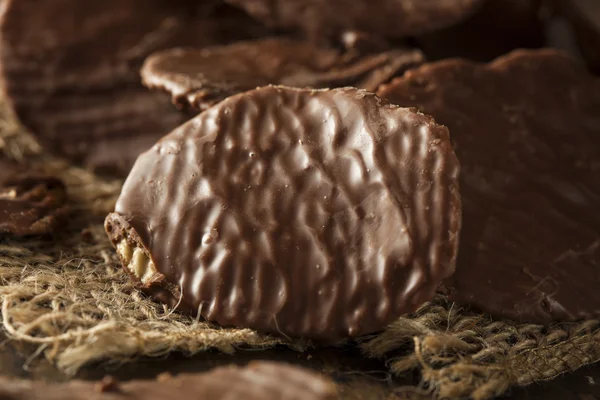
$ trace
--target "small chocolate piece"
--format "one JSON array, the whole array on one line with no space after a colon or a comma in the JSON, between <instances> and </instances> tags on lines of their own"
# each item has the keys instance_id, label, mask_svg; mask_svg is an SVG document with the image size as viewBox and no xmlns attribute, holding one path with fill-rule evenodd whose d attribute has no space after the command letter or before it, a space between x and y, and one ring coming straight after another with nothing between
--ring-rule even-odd
<instances>
[{"instance_id":1,"label":"small chocolate piece","mask_svg":"<svg viewBox=\"0 0 600 400\"><path fill-rule=\"evenodd\" d=\"M449 60L430 64L411 71L379 90L380 95L401 106L415 106L448 126L455 149L461 163L461 190L464 207L463 224L456 272L448 282L451 300L470 304L493 315L525 322L546 322L600 317L600 299L598 288L600 280L600 142L600 82L567 56L555 50L515 51L489 64L479 64L458 60Z\"/></svg>"},{"instance_id":2,"label":"small chocolate piece","mask_svg":"<svg viewBox=\"0 0 600 400\"><path fill-rule=\"evenodd\" d=\"M255 41L242 42L229 45L202 49L173 49L160 52L149 57L141 71L143 80L148 87L165 90L171 94L174 104L181 106L190 106L199 110L203 110L234 94L270 84L280 84L289 86L318 88L346 86L353 86L373 91L381 84L400 74L410 67L423 63L423 56L419 50L399 49L377 54L358 57L348 54L342 54L334 49L317 47L310 43L280 38L268 38Z\"/></svg>"},{"instance_id":3,"label":"small chocolate piece","mask_svg":"<svg viewBox=\"0 0 600 400\"><path fill-rule=\"evenodd\" d=\"M368 92L353 88L313 90L269 86L228 98L172 132L139 157L123 187L114 212L107 217L106 230L126 270L154 297L225 326L235 326L328 342L377 331L402 314L412 311L432 297L439 283L453 272L460 225L461 206L457 183L459 166L451 147L446 128L414 110L396 107Z\"/></svg>"},{"instance_id":4,"label":"small chocolate piece","mask_svg":"<svg viewBox=\"0 0 600 400\"><path fill-rule=\"evenodd\" d=\"M114 383L110 390L95 390L105 384L76 380L64 383L49 383L41 381L0 378L0 400L34 400L38 399L53 400L155 400L173 399L218 400L245 399L252 400L337 400L336 387L333 382L314 372L287 364L263 361L250 363L247 367L228 366L215 368L207 373L185 374L158 380L136 380L120 383Z\"/></svg>"},{"instance_id":5,"label":"small chocolate piece","mask_svg":"<svg viewBox=\"0 0 600 400\"><path fill-rule=\"evenodd\" d=\"M476 13L460 24L420 36L415 40L417 45L426 55L428 60L436 60L453 57L467 58L478 61L489 61L518 48L538 48L544 46L544 32L540 16L541 0L486 0L483 5Z\"/></svg>"},{"instance_id":6,"label":"small chocolate piece","mask_svg":"<svg viewBox=\"0 0 600 400\"><path fill-rule=\"evenodd\" d=\"M19 237L33 235L49 235L62 225L67 214L66 201L66 189L63 183L59 179L51 177L42 177L21 175L4 180L0 185L0 236L10 235Z\"/></svg>"},{"instance_id":7,"label":"small chocolate piece","mask_svg":"<svg viewBox=\"0 0 600 400\"><path fill-rule=\"evenodd\" d=\"M481 4L482 0L321 0L302 1L293 0L226 0L227 2L241 7L258 19L273 27L289 29L298 29L315 42L322 42L323 38L330 39L339 39L345 31L360 31L386 37L404 37L431 31L452 25L469 16Z\"/></svg>"},{"instance_id":8,"label":"small chocolate piece","mask_svg":"<svg viewBox=\"0 0 600 400\"><path fill-rule=\"evenodd\" d=\"M600 1L596 0L560 0L559 2L563 5L566 16L570 19L581 51L589 66L595 73L600 73Z\"/></svg>"},{"instance_id":9,"label":"small chocolate piece","mask_svg":"<svg viewBox=\"0 0 600 400\"><path fill-rule=\"evenodd\" d=\"M194 0L108 0L89 3L78 0L5 0L2 4L0 20L0 62L4 89L19 118L38 138L43 145L52 151L93 168L127 172L138 154L146 149L160 137L185 121L189 117L174 109L163 96L148 91L140 82L139 69L146 56L155 51L178 45L204 46L225 43L235 39L253 37L255 23L233 7L227 7L227 12Z\"/></svg>"}]
</instances>

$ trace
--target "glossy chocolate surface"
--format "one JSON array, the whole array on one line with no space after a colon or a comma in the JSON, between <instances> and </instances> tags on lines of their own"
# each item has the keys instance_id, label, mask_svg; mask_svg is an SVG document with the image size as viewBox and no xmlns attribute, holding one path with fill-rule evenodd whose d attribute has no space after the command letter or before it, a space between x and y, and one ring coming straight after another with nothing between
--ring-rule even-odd
<instances>
[{"instance_id":1,"label":"glossy chocolate surface","mask_svg":"<svg viewBox=\"0 0 600 400\"><path fill-rule=\"evenodd\" d=\"M296 87L324 88L329 87L352 86L373 91L381 84L424 61L423 56L419 50L399 49L363 56L350 53L344 54L332 48L320 48L308 42L279 38L268 38L254 41L240 42L230 45L200 49L172 49L156 53L147 59L141 72L144 83L149 87L161 89L171 94L174 103L182 107L190 106L199 110L203 110L234 94L270 84L279 84Z\"/></svg>"},{"instance_id":2,"label":"glossy chocolate surface","mask_svg":"<svg viewBox=\"0 0 600 400\"><path fill-rule=\"evenodd\" d=\"M16 380L0 377L0 398L4 400L102 400L141 399L145 400L162 399L228 400L237 399L260 400L335 400L337 397L334 383L314 372L282 363L261 361L251 363L245 367L228 366L215 368L206 373L182 374L177 376L159 375L156 380L136 380L120 383L108 377L99 382L93 382L76 380L65 383L47 383L42 381Z\"/></svg>"},{"instance_id":3,"label":"glossy chocolate surface","mask_svg":"<svg viewBox=\"0 0 600 400\"><path fill-rule=\"evenodd\" d=\"M145 57L154 51L178 45L208 46L254 36L262 31L250 18L232 7L225 10L197 0L110 0L89 2L77 0L7 0L2 3L0 19L0 61L5 91L19 118L38 138L47 149L93 168L127 172L138 154L148 148L159 138L189 118L172 107L164 96L149 92L140 82L139 69Z\"/></svg>"},{"instance_id":4,"label":"glossy chocolate surface","mask_svg":"<svg viewBox=\"0 0 600 400\"><path fill-rule=\"evenodd\" d=\"M278 87L266 87L228 98L172 132L138 159L123 188L114 213L107 217L106 228L127 269L143 281L145 290L170 303L226 326L236 326L329 342L377 331L404 313L410 312L432 297L441 280L453 273L458 243L461 207L458 185L459 166L449 142L447 129L421 113L389 104L366 91L349 88L329 90L307 90Z\"/></svg>"},{"instance_id":5,"label":"glossy chocolate surface","mask_svg":"<svg viewBox=\"0 0 600 400\"><path fill-rule=\"evenodd\" d=\"M483 0L317 0L308 2L295 0L225 0L230 3L242 7L256 18L273 27L298 30L316 42L322 42L324 38L340 38L345 31L360 31L381 36L402 37L423 33L455 24L468 16L482 4Z\"/></svg>"},{"instance_id":6,"label":"glossy chocolate surface","mask_svg":"<svg viewBox=\"0 0 600 400\"><path fill-rule=\"evenodd\" d=\"M461 191L463 202L463 225L456 273L447 283L451 299L463 304L469 304L497 316L527 322L543 322L600 317L600 212L600 81L567 56L552 50L534 51L516 51L489 64L480 64L457 60L446 60L415 69L380 90L378 94L401 106L415 106L448 127L456 153L461 163Z\"/></svg>"}]
</instances>

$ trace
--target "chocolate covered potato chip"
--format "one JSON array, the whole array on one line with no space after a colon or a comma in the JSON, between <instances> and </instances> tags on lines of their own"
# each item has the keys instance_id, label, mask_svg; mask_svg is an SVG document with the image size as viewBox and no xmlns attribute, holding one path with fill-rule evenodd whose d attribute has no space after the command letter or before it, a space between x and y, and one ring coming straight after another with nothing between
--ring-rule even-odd
<instances>
[{"instance_id":1,"label":"chocolate covered potato chip","mask_svg":"<svg viewBox=\"0 0 600 400\"><path fill-rule=\"evenodd\" d=\"M459 165L451 147L447 129L415 110L397 107L368 92L353 88L314 90L269 86L230 97L173 131L139 157L125 183L114 212L106 218L106 230L126 270L151 296L225 326L238 326L325 342L333 342L377 331L402 314L412 311L432 297L439 283L453 273L461 218L461 205L458 184Z\"/></svg>"},{"instance_id":2,"label":"chocolate covered potato chip","mask_svg":"<svg viewBox=\"0 0 600 400\"><path fill-rule=\"evenodd\" d=\"M360 56L356 53L344 53L332 48L320 48L309 42L283 38L268 38L252 41L244 41L233 44L200 49L178 48L157 52L147 59L141 71L143 80L147 87L163 90L171 94L173 103L181 107L189 107L199 110L203 110L234 94L270 84L279 84L296 87L325 88L329 87L352 86L373 91L396 75L400 75L406 70L422 63L425 59L419 50L400 48L379 53Z\"/></svg>"},{"instance_id":3,"label":"chocolate covered potato chip","mask_svg":"<svg viewBox=\"0 0 600 400\"><path fill-rule=\"evenodd\" d=\"M65 185L58 178L15 173L10 177L0 180L0 236L10 236L19 237L37 235L48 235L56 232L66 220L68 210L66 204L67 197Z\"/></svg>"},{"instance_id":4,"label":"chocolate covered potato chip","mask_svg":"<svg viewBox=\"0 0 600 400\"><path fill-rule=\"evenodd\" d=\"M0 74L6 96L21 121L48 150L95 169L126 174L139 153L147 149L159 138L189 118L171 106L165 96L149 92L140 82L139 69L146 56L155 51L179 45L210 46L262 34L263 30L249 17L233 7L215 7L212 3L193 0L108 0L91 2L76 0L4 0L0 12Z\"/></svg>"},{"instance_id":5,"label":"chocolate covered potato chip","mask_svg":"<svg viewBox=\"0 0 600 400\"><path fill-rule=\"evenodd\" d=\"M474 306L495 316L526 322L547 322L600 317L600 298L598 287L600 280L600 147L600 79L594 77L575 61L555 50L516 51L485 65L461 60L447 60L429 64L411 71L379 90L378 94L399 105L417 107L448 127L454 147L461 164L461 187L464 215L456 272L446 285L451 300Z\"/></svg>"}]
</instances>

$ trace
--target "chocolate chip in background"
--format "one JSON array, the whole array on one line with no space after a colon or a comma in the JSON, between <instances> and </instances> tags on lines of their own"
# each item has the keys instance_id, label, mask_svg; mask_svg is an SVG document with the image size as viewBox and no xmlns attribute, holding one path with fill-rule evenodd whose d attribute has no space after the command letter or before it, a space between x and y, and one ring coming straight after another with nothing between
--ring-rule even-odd
<instances>
[{"instance_id":1,"label":"chocolate chip in background","mask_svg":"<svg viewBox=\"0 0 600 400\"><path fill-rule=\"evenodd\" d=\"M104 168L127 172L137 156L145 147L189 118L172 107L164 97L148 91L140 82L139 69L146 56L154 51L178 45L208 46L263 35L265 29L241 11L224 5L216 6L210 2L157 0L112 0L89 3L73 0L5 0L3 4L0 19L0 61L5 91L20 120L33 132L47 149L93 168ZM106 148L100 161L95 146L99 142ZM148 136L148 142L139 139Z\"/></svg>"},{"instance_id":2,"label":"chocolate chip in background","mask_svg":"<svg viewBox=\"0 0 600 400\"><path fill-rule=\"evenodd\" d=\"M481 5L482 0L318 0L305 1L288 0L225 0L229 3L243 8L251 15L270 26L276 28L302 32L305 36L316 43L330 40L337 41L347 31L358 31L385 37L406 37L431 31L452 25L466 18Z\"/></svg>"},{"instance_id":3,"label":"chocolate chip in background","mask_svg":"<svg viewBox=\"0 0 600 400\"><path fill-rule=\"evenodd\" d=\"M539 48L545 45L544 26L541 16L542 0L486 0L477 12L464 21L453 26L421 35L415 38L415 43L425 54L429 60L437 60L454 57L466 58L478 61L488 61L518 48Z\"/></svg>"},{"instance_id":4,"label":"chocolate chip in background","mask_svg":"<svg viewBox=\"0 0 600 400\"><path fill-rule=\"evenodd\" d=\"M166 378L151 380L135 380L124 382L117 382L113 380L105 380L98 382L75 380L63 383L57 383L0 377L0 398L8 400L32 400L36 399L57 400L115 400L124 398L131 399L156 400L179 398L183 399L212 400L242 399L255 400L337 400L336 387L332 381L315 372L283 363L263 361L255 361L244 367L232 366L218 367L203 373L188 373Z\"/></svg>"},{"instance_id":5,"label":"chocolate chip in background","mask_svg":"<svg viewBox=\"0 0 600 400\"><path fill-rule=\"evenodd\" d=\"M460 185L463 203L463 222L456 273L445 283L453 301L474 306L495 316L526 322L547 322L600 317L600 300L597 284L600 280L600 179L600 80L592 76L579 64L558 50L514 51L486 65L460 60L448 60L428 64L409 72L378 91L379 95L399 105L417 107L448 127L454 148L461 164Z\"/></svg>"},{"instance_id":6,"label":"chocolate chip in background","mask_svg":"<svg viewBox=\"0 0 600 400\"><path fill-rule=\"evenodd\" d=\"M12 236L16 237L33 236L43 236L55 233L64 223L68 215L66 186L58 178L32 175L14 175L2 181L0 188L0 236Z\"/></svg>"},{"instance_id":7,"label":"chocolate chip in background","mask_svg":"<svg viewBox=\"0 0 600 400\"><path fill-rule=\"evenodd\" d=\"M139 157L124 185L114 212L107 217L105 227L126 271L153 297L225 326L245 327L327 343L378 331L399 316L412 311L433 296L440 282L453 273L461 219L461 203L457 184L459 167L451 147L446 128L412 109L399 108L365 91L353 88L314 90L269 86L229 97L172 132Z\"/></svg>"},{"instance_id":8,"label":"chocolate chip in background","mask_svg":"<svg viewBox=\"0 0 600 400\"><path fill-rule=\"evenodd\" d=\"M258 87L270 84L279 84L296 87L324 88L328 87L353 86L373 91L381 84L424 61L423 53L414 49L396 49L362 56L355 52L343 53L335 49L318 47L309 42L283 38L267 38L253 41L245 41L223 46L200 49L180 48L161 51L150 56L146 61L141 71L144 84L150 88L163 90L171 94L173 103L181 107L203 110L232 95Z\"/></svg>"}]
</instances>

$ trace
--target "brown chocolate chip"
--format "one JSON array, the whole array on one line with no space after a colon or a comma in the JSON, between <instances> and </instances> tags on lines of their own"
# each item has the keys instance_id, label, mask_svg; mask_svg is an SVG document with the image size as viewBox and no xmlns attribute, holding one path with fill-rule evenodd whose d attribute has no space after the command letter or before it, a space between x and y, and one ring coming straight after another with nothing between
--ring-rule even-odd
<instances>
[{"instance_id":1,"label":"brown chocolate chip","mask_svg":"<svg viewBox=\"0 0 600 400\"><path fill-rule=\"evenodd\" d=\"M26 236L33 235L45 235L53 233L62 225L67 215L66 201L67 197L65 185L59 179L51 177L29 176L19 176L5 180L0 188L0 235Z\"/></svg>"},{"instance_id":2,"label":"brown chocolate chip","mask_svg":"<svg viewBox=\"0 0 600 400\"><path fill-rule=\"evenodd\" d=\"M397 49L378 54L359 56L355 53L343 54L332 48L320 48L308 42L279 38L269 38L253 41L241 42L230 45L200 49L172 49L156 53L148 58L141 72L144 83L149 87L163 90L171 94L173 102L181 107L191 107L199 110L203 110L232 95L261 86L272 84L283 84L289 86L318 88L348 86L374 90L381 84L402 73L407 69L423 62L423 56L419 50Z\"/></svg>"},{"instance_id":3,"label":"brown chocolate chip","mask_svg":"<svg viewBox=\"0 0 600 400\"><path fill-rule=\"evenodd\" d=\"M124 186L114 212L106 218L106 230L126 270L152 295L160 300L225 326L247 327L285 335L330 342L377 331L402 314L413 310L432 297L439 283L453 272L460 225L461 206L457 183L459 166L452 150L446 128L414 110L396 107L368 92L354 88L314 90L269 86L230 97L178 128L139 157Z\"/></svg>"},{"instance_id":4,"label":"brown chocolate chip","mask_svg":"<svg viewBox=\"0 0 600 400\"><path fill-rule=\"evenodd\" d=\"M218 7L195 0L108 0L90 3L73 0L5 0L2 5L0 25L0 65L6 93L19 118L38 138L47 149L93 168L105 171L126 173L139 153L145 150L161 136L185 121L189 117L174 109L163 96L147 91L140 82L139 69L146 56L154 51L178 45L208 46L260 35L262 30L247 16L232 7Z\"/></svg>"},{"instance_id":5,"label":"brown chocolate chip","mask_svg":"<svg viewBox=\"0 0 600 400\"><path fill-rule=\"evenodd\" d=\"M473 306L496 316L527 322L547 322L600 317L600 298L598 290L600 279L600 178L600 81L567 56L555 50L515 51L487 65L458 60L449 60L432 63L411 71L379 90L378 94L399 105L417 107L448 127L454 147L461 164L461 188L464 214L456 272L447 283L452 300Z\"/></svg>"}]
</instances>

